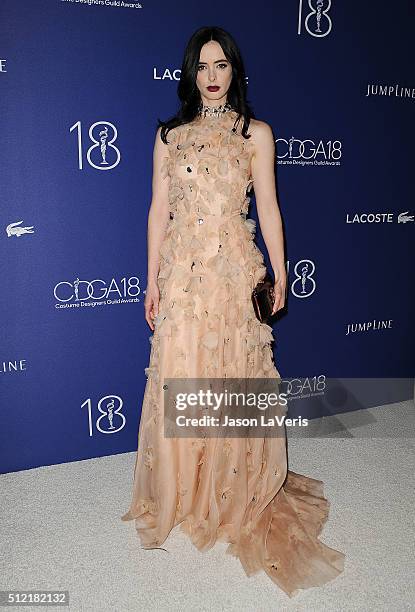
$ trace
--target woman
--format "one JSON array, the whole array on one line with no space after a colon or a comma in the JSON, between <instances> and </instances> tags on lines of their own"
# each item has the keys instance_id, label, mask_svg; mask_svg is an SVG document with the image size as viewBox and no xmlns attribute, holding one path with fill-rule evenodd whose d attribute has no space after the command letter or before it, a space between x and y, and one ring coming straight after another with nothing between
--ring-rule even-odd
<instances>
[{"instance_id":1,"label":"woman","mask_svg":"<svg viewBox=\"0 0 415 612\"><path fill-rule=\"evenodd\" d=\"M121 520L134 520L144 548L158 548L177 524L200 550L209 549L218 539L231 543L227 551L240 559L247 576L262 570L291 597L301 589L324 584L337 576L344 568L344 555L317 540L328 515L329 503L323 495L323 482L287 470L285 437L242 438L208 437L165 437L163 431L163 383L165 378L281 378L272 358L272 328L256 318L251 299L252 290L265 274L264 258L254 243L255 222L245 218L250 200L249 189L254 184L259 220L275 277L274 314L284 306L286 282L281 221L275 190L273 132L268 124L254 119L246 100L245 73L240 53L232 37L219 27L202 27L192 36L186 48L178 91L181 107L177 115L157 128L154 152L153 196L148 221L148 282L145 300L145 315L153 335L140 427L131 506Z\"/></svg>"}]
</instances>

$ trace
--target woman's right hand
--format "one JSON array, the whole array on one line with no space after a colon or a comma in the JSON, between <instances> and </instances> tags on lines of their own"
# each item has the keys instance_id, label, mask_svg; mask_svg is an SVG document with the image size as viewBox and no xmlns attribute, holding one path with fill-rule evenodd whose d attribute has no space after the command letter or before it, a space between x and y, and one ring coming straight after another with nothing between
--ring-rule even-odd
<instances>
[{"instance_id":1,"label":"woman's right hand","mask_svg":"<svg viewBox=\"0 0 415 612\"><path fill-rule=\"evenodd\" d=\"M159 304L160 297L159 290L157 283L147 285L144 303L145 313L145 318L150 327L153 332L155 328L153 321L158 314Z\"/></svg>"}]
</instances>

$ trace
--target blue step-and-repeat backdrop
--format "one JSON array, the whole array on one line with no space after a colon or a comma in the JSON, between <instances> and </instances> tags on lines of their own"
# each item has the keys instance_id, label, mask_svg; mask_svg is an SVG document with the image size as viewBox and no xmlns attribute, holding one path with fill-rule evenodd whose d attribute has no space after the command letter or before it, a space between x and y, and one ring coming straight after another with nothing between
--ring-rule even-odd
<instances>
[{"instance_id":1,"label":"blue step-and-repeat backdrop","mask_svg":"<svg viewBox=\"0 0 415 612\"><path fill-rule=\"evenodd\" d=\"M283 377L306 376L306 385L291 385L296 412L302 412L314 396L324 394L325 380L351 377L383 380L414 377L414 204L413 189L415 81L411 51L415 6L410 1L354 3L343 0L260 0L246 6L235 0L199 3L155 1L127 2L108 0L3 0L0 9L1 256L0 435L2 473L135 450L152 334L144 318L143 303L147 269L147 216L151 198L152 154L157 118L168 119L178 107L177 88L184 48L191 34L202 25L219 25L231 33L242 50L248 78L248 97L257 118L269 122L275 134L277 188L286 239L288 280L287 308L274 324L274 360ZM373 387L372 406L409 398L411 389L377 398L378 382ZM249 216L257 218L254 197ZM256 243L264 250L258 226Z\"/></svg>"}]
</instances>

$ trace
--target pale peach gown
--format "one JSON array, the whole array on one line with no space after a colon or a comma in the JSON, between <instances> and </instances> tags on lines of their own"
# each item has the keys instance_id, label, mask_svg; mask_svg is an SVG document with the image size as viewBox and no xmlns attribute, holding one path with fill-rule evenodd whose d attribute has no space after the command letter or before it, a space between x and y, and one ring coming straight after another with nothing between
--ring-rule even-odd
<instances>
[{"instance_id":1,"label":"pale peach gown","mask_svg":"<svg viewBox=\"0 0 415 612\"><path fill-rule=\"evenodd\" d=\"M292 598L300 589L323 585L343 572L345 555L321 542L318 537L328 517L329 503L323 493L323 482L288 470L285 437L263 438L165 438L163 432L163 381L165 377L281 377L274 364L271 344L274 340L271 326L258 322L251 301L251 290L265 274L264 258L254 242L255 222L246 218L253 181L249 175L252 143L241 135L242 119L235 129L236 112L232 110L217 116L198 117L189 124L179 126L167 134L169 155L164 160L163 175L169 182L170 219L160 253L159 287L160 301L151 342L150 364L145 370L147 378L140 424L131 504L122 521L134 520L143 548L161 547L174 526L179 525L199 550L207 550L218 540L229 542L228 553L238 557L248 577L261 569Z\"/></svg>"}]
</instances>

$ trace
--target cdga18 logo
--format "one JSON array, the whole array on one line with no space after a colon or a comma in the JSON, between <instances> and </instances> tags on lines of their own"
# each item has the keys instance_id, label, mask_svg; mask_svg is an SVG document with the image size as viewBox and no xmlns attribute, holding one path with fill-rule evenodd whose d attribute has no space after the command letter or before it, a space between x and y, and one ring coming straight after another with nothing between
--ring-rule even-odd
<instances>
[{"instance_id":1,"label":"cdga18 logo","mask_svg":"<svg viewBox=\"0 0 415 612\"><path fill-rule=\"evenodd\" d=\"M83 280L77 278L72 281L61 281L55 285L53 293L56 300L61 303L77 303L89 301L95 301L121 299L128 301L136 301L141 292L138 276L120 278L119 280L112 278L109 282L103 279Z\"/></svg>"}]
</instances>

